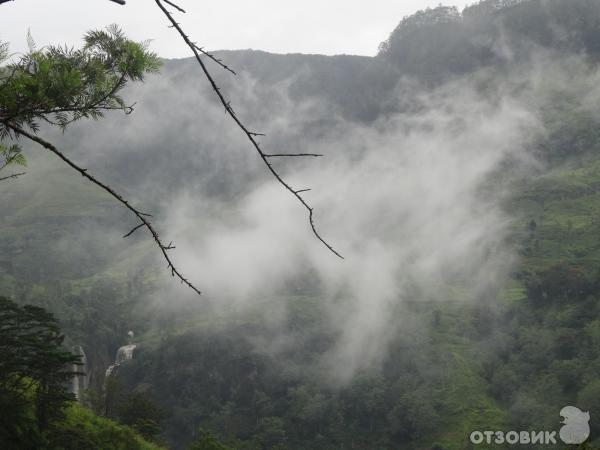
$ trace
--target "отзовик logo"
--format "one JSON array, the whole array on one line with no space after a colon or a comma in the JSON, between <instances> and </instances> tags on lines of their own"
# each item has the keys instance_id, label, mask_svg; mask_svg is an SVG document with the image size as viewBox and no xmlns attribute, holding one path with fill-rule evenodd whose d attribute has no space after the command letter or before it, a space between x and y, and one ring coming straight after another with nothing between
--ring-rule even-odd
<instances>
[{"instance_id":1,"label":"\u043e\u0442\u0437\u043e\u0432\u0438\u043a logo","mask_svg":"<svg viewBox=\"0 0 600 450\"><path fill-rule=\"evenodd\" d=\"M556 431L495 431L488 430L484 431L474 431L470 434L469 439L471 443L476 445L483 444L495 444L500 445L504 444L515 445L541 444L550 445L557 444ZM560 412L562 426L559 432L560 439L566 444L582 444L590 437L590 429L589 424L590 416L589 412L583 412L579 408L572 406L565 406Z\"/></svg>"}]
</instances>

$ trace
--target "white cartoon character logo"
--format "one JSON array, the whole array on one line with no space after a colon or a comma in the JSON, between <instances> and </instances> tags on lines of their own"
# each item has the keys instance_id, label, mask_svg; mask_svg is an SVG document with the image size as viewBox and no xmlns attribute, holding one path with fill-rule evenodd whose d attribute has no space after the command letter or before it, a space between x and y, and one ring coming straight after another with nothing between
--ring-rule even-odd
<instances>
[{"instance_id":1,"label":"white cartoon character logo","mask_svg":"<svg viewBox=\"0 0 600 450\"><path fill-rule=\"evenodd\" d=\"M589 412L584 412L577 408L572 406L566 406L559 412L563 419L560 423L564 424L560 431L560 439L566 444L580 444L586 441L590 434L590 428L588 423L590 419Z\"/></svg>"}]
</instances>

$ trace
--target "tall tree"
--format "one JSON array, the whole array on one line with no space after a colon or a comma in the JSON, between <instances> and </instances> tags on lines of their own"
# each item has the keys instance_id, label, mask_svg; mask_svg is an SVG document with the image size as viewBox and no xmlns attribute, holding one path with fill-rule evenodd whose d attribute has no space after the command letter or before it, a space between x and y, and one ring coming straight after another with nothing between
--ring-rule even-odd
<instances>
[{"instance_id":1,"label":"tall tree","mask_svg":"<svg viewBox=\"0 0 600 450\"><path fill-rule=\"evenodd\" d=\"M64 337L54 316L41 308L30 306L20 306L10 300L0 297L0 410L8 413L0 414L0 442L8 448L39 448L43 445L45 433L55 420L62 418L63 407L74 398L65 387L75 374L71 368L79 362L79 357L70 353L63 348Z\"/></svg>"}]
</instances>

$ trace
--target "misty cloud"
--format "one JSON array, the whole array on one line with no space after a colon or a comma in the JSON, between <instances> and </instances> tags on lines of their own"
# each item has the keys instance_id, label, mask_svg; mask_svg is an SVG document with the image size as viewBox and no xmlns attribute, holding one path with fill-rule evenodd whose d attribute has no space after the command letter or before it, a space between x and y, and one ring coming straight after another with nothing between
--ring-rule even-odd
<instances>
[{"instance_id":1,"label":"misty cloud","mask_svg":"<svg viewBox=\"0 0 600 450\"><path fill-rule=\"evenodd\" d=\"M111 113L102 125L78 124L59 141L91 169L103 176L154 214L164 237L178 245L173 257L181 270L203 290L204 296L199 299L164 275L154 300L161 310L178 309L178 305L207 302L221 314L248 309L289 291L291 285L301 292L319 292L338 340L323 362L330 372L345 379L361 368L378 362L385 355L388 339L405 325L390 320L405 303L424 300L452 301L449 287L470 293L464 297L492 296L514 261L513 249L505 243L512 217L501 206L511 187L496 179L501 167L509 161L532 162L528 146L544 131L538 122L538 104L531 101L536 91L547 88L537 77L547 61L528 72L526 89L501 75L485 72L429 90L413 80L403 80L390 94L398 108L397 113L383 114L374 122L352 120L339 105L317 95L291 96L301 79L312 75L310 66L290 78L285 76L267 85L248 72L233 80L220 79L239 114L251 128L268 134L262 141L265 151L279 153L305 151L325 154L324 158L284 159L275 162L295 189L312 188L304 196L314 206L316 224L322 235L346 258L341 261L317 241L311 233L305 210L273 179L187 61L168 65L163 74L129 90L128 98L137 100L136 113L127 117ZM159 255L149 246L146 254L153 267L163 268ZM274 326L286 315L279 309L270 312ZM481 89L491 78L497 81L492 90Z\"/></svg>"},{"instance_id":2,"label":"misty cloud","mask_svg":"<svg viewBox=\"0 0 600 450\"><path fill-rule=\"evenodd\" d=\"M240 189L234 202L207 198L192 188L170 200L163 226L178 244L177 262L200 283L215 309L246 308L282 293L296 279L302 279L308 289L318 288L326 300L331 324L341 338L328 358L333 372L348 377L357 369L377 361L385 354L387 339L402 325L389 321L393 310L418 297L443 300L443 286L453 285L472 290L474 296L503 277L513 255L505 244L510 218L500 207L505 193L498 185L490 193L490 178L510 158L524 159L529 140L539 128L534 114L516 100L508 97L492 101L477 93L469 84L457 83L417 97L413 112L399 113L369 124L348 121L332 112L331 106L313 99L299 103L289 102L286 82L267 90L272 108L260 109L265 88L246 82L249 92L234 92L238 102L251 98L240 114L247 117L254 107L269 135L264 141L265 148L304 150L324 154L326 158L282 161L282 169L293 187L314 189L304 195L315 208L316 222L321 233L346 258L340 261L312 236L304 210L264 171L256 170L251 187ZM244 163L222 154L235 167L222 182L237 183L236 176L248 170ZM213 123L212 114L223 114L217 109L203 111L201 122ZM321 121L331 125L312 136L310 124ZM189 295L181 289L173 293L169 284L165 298ZM252 151L242 140L241 150Z\"/></svg>"}]
</instances>

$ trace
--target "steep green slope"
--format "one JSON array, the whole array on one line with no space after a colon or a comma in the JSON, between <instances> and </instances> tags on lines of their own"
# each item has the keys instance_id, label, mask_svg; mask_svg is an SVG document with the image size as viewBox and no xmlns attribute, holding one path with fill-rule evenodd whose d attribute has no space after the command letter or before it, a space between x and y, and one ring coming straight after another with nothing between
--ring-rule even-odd
<instances>
[{"instance_id":1,"label":"steep green slope","mask_svg":"<svg viewBox=\"0 0 600 450\"><path fill-rule=\"evenodd\" d=\"M56 431L56 447L64 450L75 449L136 450L160 450L162 447L145 440L131 428L118 424L112 421L95 415L87 409L74 403L67 411L66 417L59 425Z\"/></svg>"},{"instance_id":2,"label":"steep green slope","mask_svg":"<svg viewBox=\"0 0 600 450\"><path fill-rule=\"evenodd\" d=\"M238 316L187 318L175 322L172 333L159 342L149 336L138 357L124 369L122 381L132 389L143 389L169 412L167 434L178 449L188 442L197 426L211 429L236 448L270 448L273 444L295 449L330 448L353 445L362 448L423 448L468 449L468 434L474 430L558 430L558 411L566 404L576 404L596 415L600 414L599 389L596 374L600 366L598 310L598 228L600 163L583 162L580 168L572 158L567 167L557 167L538 176L521 180L505 206L515 213L512 238L520 250L520 260L511 277L499 290L496 299L470 299L458 288L443 302L414 302L411 312L403 308L399 322L411 313L415 328L405 327L392 339L390 351L380 368L365 371L347 385L337 386L320 364L336 339L327 325L318 295L274 299ZM290 314L282 329L291 330L284 336L298 344L273 352L268 344L283 337L266 322L260 310L285 303Z\"/></svg>"}]
</instances>

